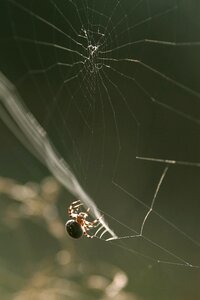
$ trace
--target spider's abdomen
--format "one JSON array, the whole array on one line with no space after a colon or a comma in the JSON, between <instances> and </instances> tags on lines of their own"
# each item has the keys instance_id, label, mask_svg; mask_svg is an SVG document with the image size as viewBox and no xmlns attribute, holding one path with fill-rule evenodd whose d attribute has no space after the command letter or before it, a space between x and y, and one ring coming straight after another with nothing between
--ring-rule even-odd
<instances>
[{"instance_id":1,"label":"spider's abdomen","mask_svg":"<svg viewBox=\"0 0 200 300\"><path fill-rule=\"evenodd\" d=\"M83 231L79 223L78 223L74 220L68 220L65 225L65 228L68 233L72 238L76 238L76 239L81 237L83 235Z\"/></svg>"}]
</instances>

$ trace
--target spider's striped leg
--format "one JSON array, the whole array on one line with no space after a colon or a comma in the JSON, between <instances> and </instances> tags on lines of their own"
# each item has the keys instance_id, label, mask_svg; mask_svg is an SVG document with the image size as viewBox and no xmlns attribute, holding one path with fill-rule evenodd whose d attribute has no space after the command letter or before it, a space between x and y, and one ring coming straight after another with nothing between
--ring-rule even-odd
<instances>
[{"instance_id":1,"label":"spider's striped leg","mask_svg":"<svg viewBox=\"0 0 200 300\"><path fill-rule=\"evenodd\" d=\"M86 237L91 238L95 237L93 236L95 235L92 235L88 234L87 229L87 227L85 226L81 229L83 229L83 233Z\"/></svg>"},{"instance_id":2,"label":"spider's striped leg","mask_svg":"<svg viewBox=\"0 0 200 300\"><path fill-rule=\"evenodd\" d=\"M85 220L88 216L89 215L85 212L80 212L79 215L80 216L84 218Z\"/></svg>"},{"instance_id":3,"label":"spider's striped leg","mask_svg":"<svg viewBox=\"0 0 200 300\"><path fill-rule=\"evenodd\" d=\"M76 201L75 201L72 203L70 207L72 207L72 209L77 210L77 208L83 205L84 204L80 202L82 201L78 200Z\"/></svg>"},{"instance_id":4,"label":"spider's striped leg","mask_svg":"<svg viewBox=\"0 0 200 300\"><path fill-rule=\"evenodd\" d=\"M87 228L93 228L97 227L100 223L100 220L103 216L104 215L100 216L101 217L90 222L89 221L85 221L85 224Z\"/></svg>"},{"instance_id":5,"label":"spider's striped leg","mask_svg":"<svg viewBox=\"0 0 200 300\"><path fill-rule=\"evenodd\" d=\"M76 217L76 215L80 206L83 205L80 201L80 200L76 201L75 201L69 206L68 211L67 211L70 217Z\"/></svg>"},{"instance_id":6,"label":"spider's striped leg","mask_svg":"<svg viewBox=\"0 0 200 300\"><path fill-rule=\"evenodd\" d=\"M100 223L100 221L103 217L103 215L102 215L97 219L94 220L88 223L91 223L89 224L91 228L91 225L93 227L97 227Z\"/></svg>"},{"instance_id":7,"label":"spider's striped leg","mask_svg":"<svg viewBox=\"0 0 200 300\"><path fill-rule=\"evenodd\" d=\"M90 209L89 207L86 211L87 212L80 212L79 215L83 217L85 220L88 216L88 213ZM84 221L87 222L89 221Z\"/></svg>"}]
</instances>

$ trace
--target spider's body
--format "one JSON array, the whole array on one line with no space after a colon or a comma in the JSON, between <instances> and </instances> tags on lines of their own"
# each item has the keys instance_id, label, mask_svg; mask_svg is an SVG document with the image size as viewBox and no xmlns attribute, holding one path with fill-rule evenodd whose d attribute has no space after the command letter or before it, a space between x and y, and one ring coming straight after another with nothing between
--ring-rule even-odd
<instances>
[{"instance_id":1,"label":"spider's body","mask_svg":"<svg viewBox=\"0 0 200 300\"><path fill-rule=\"evenodd\" d=\"M76 239L81 237L83 234L87 236L88 238L92 238L95 236L93 235L89 235L88 232L91 229L99 225L99 219L96 219L91 222L87 221L86 219L88 216L89 208L85 211L87 212L79 212L79 207L84 204L82 204L79 199L78 201L73 202L69 207L68 210L68 215L73 219L68 220L66 224L65 225L66 230L71 237L76 238Z\"/></svg>"},{"instance_id":2,"label":"spider's body","mask_svg":"<svg viewBox=\"0 0 200 300\"><path fill-rule=\"evenodd\" d=\"M65 223L66 230L71 237L75 238L79 238L83 235L83 231L80 224L74 220L70 219L72 220L68 220L66 224Z\"/></svg>"}]
</instances>

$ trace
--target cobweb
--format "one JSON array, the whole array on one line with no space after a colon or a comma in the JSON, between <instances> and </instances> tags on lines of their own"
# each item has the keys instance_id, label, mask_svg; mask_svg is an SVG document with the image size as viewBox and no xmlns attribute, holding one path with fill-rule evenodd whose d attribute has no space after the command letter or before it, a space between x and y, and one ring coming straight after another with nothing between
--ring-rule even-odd
<instances>
[{"instance_id":1,"label":"cobweb","mask_svg":"<svg viewBox=\"0 0 200 300\"><path fill-rule=\"evenodd\" d=\"M21 141L55 176L73 195L85 204L85 208L90 207L92 215L98 219L103 213L100 226L94 233L95 237L153 263L157 263L194 268L200 268L199 251L199 217L198 210L199 186L198 182L200 161L199 124L200 126L199 53L200 41L198 16L199 4L194 2L187 5L186 1L118 0L84 1L66 0L25 1L5 0L0 3L1 19L1 82L0 90L1 102L1 118Z\"/></svg>"}]
</instances>

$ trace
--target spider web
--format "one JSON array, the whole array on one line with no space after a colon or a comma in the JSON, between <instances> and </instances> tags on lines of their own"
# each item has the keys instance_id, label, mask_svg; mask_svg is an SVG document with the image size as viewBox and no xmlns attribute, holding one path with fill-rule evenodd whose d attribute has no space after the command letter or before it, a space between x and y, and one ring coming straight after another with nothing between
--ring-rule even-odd
<instances>
[{"instance_id":1,"label":"spider web","mask_svg":"<svg viewBox=\"0 0 200 300\"><path fill-rule=\"evenodd\" d=\"M198 181L200 160L199 153L200 94L198 81L199 75L199 49L200 45L198 16L199 6L194 2L189 6L183 1L120 0L104 1L74 0L22 1L9 0L1 2L1 12L5 13L1 20L2 71L15 87L1 75L1 118L29 150L46 165L59 181L88 207L97 219L103 213L105 220L101 219L101 225L94 234L98 238L152 262L194 268L199 268L199 231L198 203L199 187Z\"/></svg>"}]
</instances>

